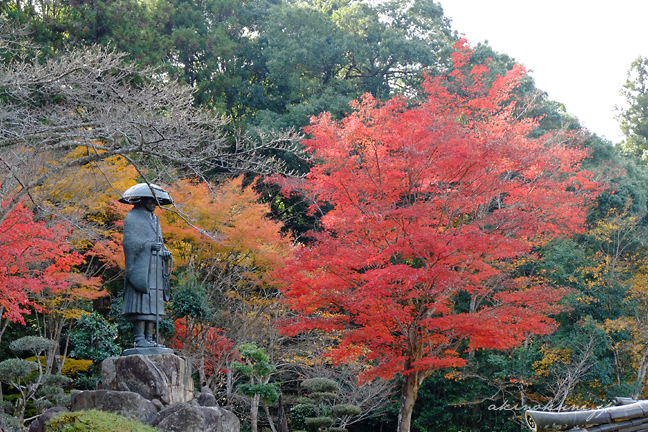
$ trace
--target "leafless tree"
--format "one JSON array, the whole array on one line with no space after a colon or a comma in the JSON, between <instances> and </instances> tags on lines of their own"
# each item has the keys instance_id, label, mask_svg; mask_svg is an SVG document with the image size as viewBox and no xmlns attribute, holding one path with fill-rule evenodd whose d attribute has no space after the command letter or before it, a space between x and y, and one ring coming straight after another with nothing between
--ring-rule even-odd
<instances>
[{"instance_id":1,"label":"leafless tree","mask_svg":"<svg viewBox=\"0 0 648 432\"><path fill-rule=\"evenodd\" d=\"M335 404L350 404L358 407L363 411L357 416L346 416L341 419L340 427L345 428L349 425L363 420L380 416L391 402L395 391L395 381L389 380L375 379L358 385L358 376L361 371L361 366L352 364L336 367L319 364L312 367L303 369L302 375L305 379L320 377L332 379L341 385L336 394Z\"/></svg>"},{"instance_id":2,"label":"leafless tree","mask_svg":"<svg viewBox=\"0 0 648 432\"><path fill-rule=\"evenodd\" d=\"M251 171L263 174L284 170L281 161L267 156L270 151L296 151L300 135L293 132L262 136L255 140L241 134L235 137L225 137L223 128L229 120L214 115L210 110L195 107L191 88L173 81L151 69L141 69L124 61L124 55L109 48L94 47L74 49L46 62L38 62L38 52L27 49L14 56L15 60L0 65L0 198L5 204L0 211L0 224L19 201L28 197L38 204L34 191L53 177L82 166L88 166L116 155L121 155L137 166L143 176L165 175L179 170L199 176L207 170L214 169L220 172L236 172ZM0 50L18 52L17 44L29 42L9 36L7 23L0 24Z\"/></svg>"},{"instance_id":3,"label":"leafless tree","mask_svg":"<svg viewBox=\"0 0 648 432\"><path fill-rule=\"evenodd\" d=\"M556 411L560 411L563 409L566 399L571 395L578 384L590 373L590 369L594 366L596 362L594 352L597 343L596 336L591 334L588 340L582 343L575 344L573 354L566 358L558 357L555 363L550 369L551 374L548 387L551 392L551 399L544 404L548 407L551 406Z\"/></svg>"}]
</instances>

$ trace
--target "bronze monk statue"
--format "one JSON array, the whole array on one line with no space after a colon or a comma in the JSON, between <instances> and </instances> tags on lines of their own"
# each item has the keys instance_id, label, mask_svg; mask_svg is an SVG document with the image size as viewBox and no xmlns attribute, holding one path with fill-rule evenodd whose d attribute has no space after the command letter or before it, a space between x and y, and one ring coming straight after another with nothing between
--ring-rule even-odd
<instances>
[{"instance_id":1,"label":"bronze monk statue","mask_svg":"<svg viewBox=\"0 0 648 432\"><path fill-rule=\"evenodd\" d=\"M164 244L158 218L154 214L156 206L174 203L167 191L156 185L150 184L138 184L128 189L118 201L135 206L126 216L124 222L123 248L125 256L125 279L123 313L126 320L133 323L135 337L134 342L136 349L163 348L159 343L158 333L160 320L164 317L164 302L170 300L169 282L172 265L172 256ZM156 341L153 340L153 331L155 327Z\"/></svg>"}]
</instances>

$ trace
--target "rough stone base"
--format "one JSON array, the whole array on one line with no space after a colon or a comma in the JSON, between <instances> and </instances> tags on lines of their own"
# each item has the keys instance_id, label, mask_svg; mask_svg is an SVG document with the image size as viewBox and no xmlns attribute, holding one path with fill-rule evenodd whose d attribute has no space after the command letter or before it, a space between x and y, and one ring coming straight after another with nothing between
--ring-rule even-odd
<instances>
[{"instance_id":1,"label":"rough stone base","mask_svg":"<svg viewBox=\"0 0 648 432\"><path fill-rule=\"evenodd\" d=\"M173 354L142 355L138 354L120 357L111 357L102 362L102 378L103 388L107 390L129 391L137 393L148 400L159 399L165 406L178 402L188 402L193 398L194 386L189 362Z\"/></svg>"},{"instance_id":2,"label":"rough stone base","mask_svg":"<svg viewBox=\"0 0 648 432\"><path fill-rule=\"evenodd\" d=\"M71 411L78 411L94 409L118 414L124 417L151 425L156 419L157 409L153 403L136 393L124 391L96 390L94 391L80 391L72 392L72 400Z\"/></svg>"},{"instance_id":3,"label":"rough stone base","mask_svg":"<svg viewBox=\"0 0 648 432\"><path fill-rule=\"evenodd\" d=\"M217 406L201 406L198 402L201 398L197 398L190 403L183 402L175 403L158 411L159 406L145 399L140 394L124 391L100 390L93 391L72 391L72 412L93 409L115 413L130 419L153 426L163 432L240 432L240 423L238 419L233 413ZM210 392L201 392L206 394Z\"/></svg>"},{"instance_id":4,"label":"rough stone base","mask_svg":"<svg viewBox=\"0 0 648 432\"><path fill-rule=\"evenodd\" d=\"M157 429L163 432L238 432L240 429L240 423L237 417L233 413L216 406L207 407L184 403L179 403L170 406L159 412L153 426Z\"/></svg>"},{"instance_id":5,"label":"rough stone base","mask_svg":"<svg viewBox=\"0 0 648 432\"><path fill-rule=\"evenodd\" d=\"M103 390L72 392L72 411L96 409L115 413L146 424L152 425L162 432L240 432L240 422L234 414L217 406L216 398L207 387L196 393L194 398L194 388L189 361L170 353L166 354L145 355L137 354L106 359L102 364L102 372Z\"/></svg>"}]
</instances>

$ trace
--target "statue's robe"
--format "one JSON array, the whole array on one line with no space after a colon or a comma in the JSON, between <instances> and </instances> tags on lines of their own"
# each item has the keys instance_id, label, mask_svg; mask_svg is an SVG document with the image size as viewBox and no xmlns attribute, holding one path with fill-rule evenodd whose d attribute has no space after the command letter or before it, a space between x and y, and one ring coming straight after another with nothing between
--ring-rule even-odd
<instances>
[{"instance_id":1,"label":"statue's robe","mask_svg":"<svg viewBox=\"0 0 648 432\"><path fill-rule=\"evenodd\" d=\"M156 321L156 310L161 320L164 316L164 301L168 299L168 292L164 289L163 270L163 262L159 253L166 250L163 245L160 226L154 214L142 207L134 207L126 216L124 222L124 231L123 246L125 257L125 281L123 313L127 321ZM152 246L156 244L162 244L162 250L158 252L152 250Z\"/></svg>"}]
</instances>

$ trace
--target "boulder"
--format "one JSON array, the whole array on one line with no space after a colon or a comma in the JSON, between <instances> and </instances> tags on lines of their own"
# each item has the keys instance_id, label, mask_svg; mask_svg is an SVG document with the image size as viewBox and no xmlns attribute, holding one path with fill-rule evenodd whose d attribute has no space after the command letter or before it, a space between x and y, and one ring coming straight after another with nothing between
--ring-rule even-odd
<instances>
[{"instance_id":1,"label":"boulder","mask_svg":"<svg viewBox=\"0 0 648 432\"><path fill-rule=\"evenodd\" d=\"M157 409L154 404L137 393L126 391L98 390L92 391L73 391L71 395L72 397L71 412L94 409L118 414L129 419L138 421L147 424L151 424L156 420Z\"/></svg>"},{"instance_id":2,"label":"boulder","mask_svg":"<svg viewBox=\"0 0 648 432\"><path fill-rule=\"evenodd\" d=\"M240 432L240 423L237 417L231 412L216 406L205 407L186 403L176 403L159 412L153 424L154 427L162 432Z\"/></svg>"},{"instance_id":3,"label":"boulder","mask_svg":"<svg viewBox=\"0 0 648 432\"><path fill-rule=\"evenodd\" d=\"M69 412L68 408L62 407L53 407L48 409L30 424L28 432L46 432L46 427L45 423L49 420L56 414L60 412Z\"/></svg>"},{"instance_id":4,"label":"boulder","mask_svg":"<svg viewBox=\"0 0 648 432\"><path fill-rule=\"evenodd\" d=\"M181 402L188 402L193 398L194 386L191 374L191 367L188 361L174 354L159 354L155 355L133 355L108 358L102 362L102 381L104 389L135 392L149 400L158 399L165 405Z\"/></svg>"},{"instance_id":5,"label":"boulder","mask_svg":"<svg viewBox=\"0 0 648 432\"><path fill-rule=\"evenodd\" d=\"M208 386L204 386L201 390L202 391L193 397L197 400L198 405L203 406L218 406L216 399L211 390Z\"/></svg>"},{"instance_id":6,"label":"boulder","mask_svg":"<svg viewBox=\"0 0 648 432\"><path fill-rule=\"evenodd\" d=\"M214 395L210 393L205 393L203 392L198 396L197 401L200 406L210 407L217 406L218 406L216 399Z\"/></svg>"}]
</instances>

